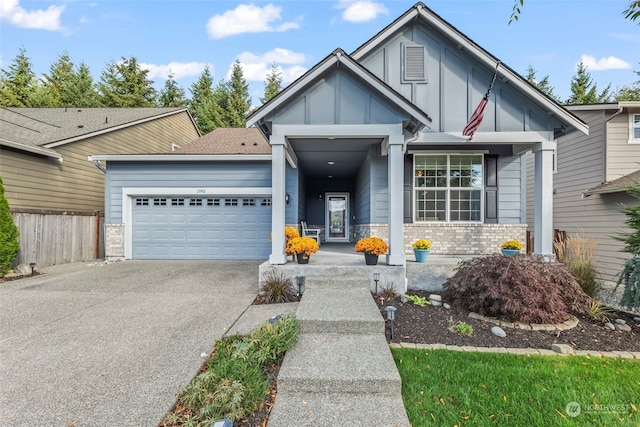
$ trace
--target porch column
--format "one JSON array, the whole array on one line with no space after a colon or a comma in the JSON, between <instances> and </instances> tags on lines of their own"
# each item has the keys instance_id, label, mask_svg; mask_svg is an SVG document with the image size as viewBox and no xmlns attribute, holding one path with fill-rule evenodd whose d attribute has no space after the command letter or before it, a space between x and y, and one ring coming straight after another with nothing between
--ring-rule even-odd
<instances>
[{"instance_id":1,"label":"porch column","mask_svg":"<svg viewBox=\"0 0 640 427\"><path fill-rule=\"evenodd\" d=\"M269 264L286 264L285 243L285 237L284 233L285 223L285 176L286 172L285 147L285 139L284 135L271 135L269 140L272 151L272 161L271 165L272 171L272 234L272 247L269 259Z\"/></svg>"},{"instance_id":2,"label":"porch column","mask_svg":"<svg viewBox=\"0 0 640 427\"><path fill-rule=\"evenodd\" d=\"M405 142L402 134L389 135L388 142L388 218L389 222L388 226L389 232L388 236L389 246L389 252L387 256L387 265L406 265L406 259L404 253L403 230L403 194L404 188L403 184L404 174L404 152Z\"/></svg>"},{"instance_id":3,"label":"porch column","mask_svg":"<svg viewBox=\"0 0 640 427\"><path fill-rule=\"evenodd\" d=\"M544 141L537 144L534 149L535 159L535 180L534 184L535 188L534 235L534 252L543 255L553 255L553 157L556 146L556 141Z\"/></svg>"}]
</instances>

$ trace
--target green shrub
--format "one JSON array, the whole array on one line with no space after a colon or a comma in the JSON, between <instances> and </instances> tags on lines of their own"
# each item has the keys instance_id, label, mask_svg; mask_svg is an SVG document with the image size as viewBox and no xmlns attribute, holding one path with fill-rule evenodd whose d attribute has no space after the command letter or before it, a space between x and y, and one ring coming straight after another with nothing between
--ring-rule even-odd
<instances>
[{"instance_id":1,"label":"green shrub","mask_svg":"<svg viewBox=\"0 0 640 427\"><path fill-rule=\"evenodd\" d=\"M19 232L10 213L9 205L6 196L1 176L0 178L0 277L3 277L11 267L11 265L17 256L19 251Z\"/></svg>"},{"instance_id":2,"label":"green shrub","mask_svg":"<svg viewBox=\"0 0 640 427\"><path fill-rule=\"evenodd\" d=\"M546 262L544 258L538 255L526 256L504 256L497 254L477 257L463 261L459 265L455 274L444 285L443 298L470 311L508 321L527 323L560 323L569 319L572 312L587 313L591 298L584 293L573 275L561 264Z\"/></svg>"},{"instance_id":3,"label":"green shrub","mask_svg":"<svg viewBox=\"0 0 640 427\"><path fill-rule=\"evenodd\" d=\"M455 322L451 316L448 320L449 326L449 330L457 333L461 335L470 336L472 335L474 331L472 325L462 321Z\"/></svg>"},{"instance_id":4,"label":"green shrub","mask_svg":"<svg viewBox=\"0 0 640 427\"><path fill-rule=\"evenodd\" d=\"M622 272L620 273L614 292L622 284L624 285L624 289L621 301L621 306L634 310L640 310L640 254L634 254L634 256L625 262Z\"/></svg>"},{"instance_id":5,"label":"green shrub","mask_svg":"<svg viewBox=\"0 0 640 427\"><path fill-rule=\"evenodd\" d=\"M412 301L413 304L416 305L423 307L430 304L426 297L421 297L417 295L411 295L405 294L405 296L408 300Z\"/></svg>"}]
</instances>

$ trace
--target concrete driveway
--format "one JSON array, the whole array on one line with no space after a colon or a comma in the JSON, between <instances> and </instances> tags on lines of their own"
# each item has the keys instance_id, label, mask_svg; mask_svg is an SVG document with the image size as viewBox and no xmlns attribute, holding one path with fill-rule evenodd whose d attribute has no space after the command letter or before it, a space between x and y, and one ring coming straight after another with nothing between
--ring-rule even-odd
<instances>
[{"instance_id":1,"label":"concrete driveway","mask_svg":"<svg viewBox=\"0 0 640 427\"><path fill-rule=\"evenodd\" d=\"M0 426L156 426L174 403L178 389L192 379L203 362L202 353L209 354L214 344L248 307L256 294L259 262L199 261L125 261L110 264L98 263L77 263L45 268L42 275L0 284Z\"/></svg>"}]
</instances>

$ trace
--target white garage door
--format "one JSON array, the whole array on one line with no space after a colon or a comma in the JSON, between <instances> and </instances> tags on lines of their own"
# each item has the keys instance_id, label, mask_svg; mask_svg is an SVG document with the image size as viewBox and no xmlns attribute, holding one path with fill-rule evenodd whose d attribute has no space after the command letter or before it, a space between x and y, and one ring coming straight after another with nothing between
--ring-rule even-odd
<instances>
[{"instance_id":1,"label":"white garage door","mask_svg":"<svg viewBox=\"0 0 640 427\"><path fill-rule=\"evenodd\" d=\"M256 260L267 259L270 252L271 206L271 199L266 197L230 197L208 198L167 196L133 197L132 252L134 259L247 259Z\"/></svg>"}]
</instances>

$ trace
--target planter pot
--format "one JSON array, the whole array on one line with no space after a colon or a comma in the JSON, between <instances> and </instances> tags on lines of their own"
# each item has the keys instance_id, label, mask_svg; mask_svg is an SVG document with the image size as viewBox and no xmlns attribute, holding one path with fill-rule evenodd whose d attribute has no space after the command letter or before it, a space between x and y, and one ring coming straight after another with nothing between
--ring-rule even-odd
<instances>
[{"instance_id":1,"label":"planter pot","mask_svg":"<svg viewBox=\"0 0 640 427\"><path fill-rule=\"evenodd\" d=\"M520 250L512 249L501 249L501 251L502 255L507 256L513 256L519 254L520 254Z\"/></svg>"},{"instance_id":2,"label":"planter pot","mask_svg":"<svg viewBox=\"0 0 640 427\"><path fill-rule=\"evenodd\" d=\"M378 261L378 255L373 254L369 254L365 253L365 259L366 265L377 265Z\"/></svg>"},{"instance_id":3,"label":"planter pot","mask_svg":"<svg viewBox=\"0 0 640 427\"><path fill-rule=\"evenodd\" d=\"M310 257L306 256L303 256L303 254L297 254L297 256L296 256L298 264L308 264L309 262Z\"/></svg>"},{"instance_id":4,"label":"planter pot","mask_svg":"<svg viewBox=\"0 0 640 427\"><path fill-rule=\"evenodd\" d=\"M414 253L416 261L416 262L421 263L426 263L428 259L430 252L430 250L422 249L414 249Z\"/></svg>"}]
</instances>

